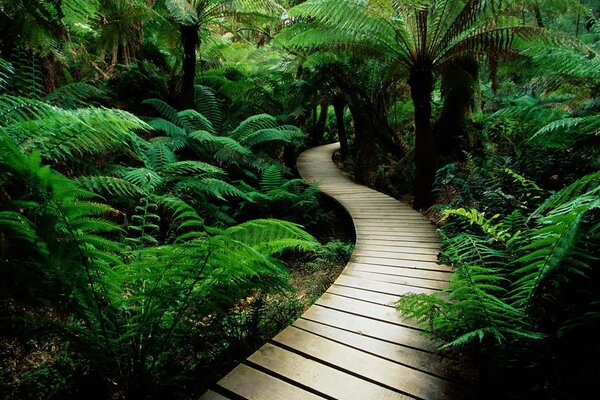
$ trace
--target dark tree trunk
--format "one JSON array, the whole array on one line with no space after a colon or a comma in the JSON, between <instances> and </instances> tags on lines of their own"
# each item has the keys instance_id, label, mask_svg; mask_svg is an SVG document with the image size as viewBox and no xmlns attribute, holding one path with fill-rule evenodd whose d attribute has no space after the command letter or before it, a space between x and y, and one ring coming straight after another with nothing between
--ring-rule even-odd
<instances>
[{"instance_id":1,"label":"dark tree trunk","mask_svg":"<svg viewBox=\"0 0 600 400\"><path fill-rule=\"evenodd\" d=\"M185 25L181 25L180 28L181 39L183 47L182 80L180 94L180 104L185 108L194 108L195 89L194 85L196 72L196 50L199 44L199 27L195 25L189 26Z\"/></svg>"},{"instance_id":2,"label":"dark tree trunk","mask_svg":"<svg viewBox=\"0 0 600 400\"><path fill-rule=\"evenodd\" d=\"M538 1L536 0L532 5L532 6L536 21L538 27L543 28L544 26L544 24L540 8Z\"/></svg>"},{"instance_id":3,"label":"dark tree trunk","mask_svg":"<svg viewBox=\"0 0 600 400\"><path fill-rule=\"evenodd\" d=\"M325 100L320 102L320 113L318 114L318 118L312 130L311 139L312 144L317 145L323 143L323 136L325 131L327 119L329 103ZM315 118L316 116L316 109L315 111Z\"/></svg>"},{"instance_id":4,"label":"dark tree trunk","mask_svg":"<svg viewBox=\"0 0 600 400\"><path fill-rule=\"evenodd\" d=\"M441 88L443 100L443 107L440 117L433 126L436 154L439 159L445 157L452 161L459 159L463 156L461 145L465 142L467 118L473 110L475 93L477 84L478 66L476 60L469 58L463 58L449 64L443 69Z\"/></svg>"},{"instance_id":5,"label":"dark tree trunk","mask_svg":"<svg viewBox=\"0 0 600 400\"><path fill-rule=\"evenodd\" d=\"M413 208L417 209L425 209L432 205L434 200L432 191L436 167L436 159L435 146L431 122L431 100L433 88L433 75L432 70L428 65L421 67L417 66L410 71L409 82L414 107L415 131L416 140L415 147L415 165L416 169L415 180L415 187L414 192L415 196Z\"/></svg>"},{"instance_id":6,"label":"dark tree trunk","mask_svg":"<svg viewBox=\"0 0 600 400\"><path fill-rule=\"evenodd\" d=\"M349 102L348 106L354 122L354 144L353 148L354 160L354 177L360 182L367 185L372 184L377 175L376 171L381 162L386 158L386 154L391 154L399 158L404 155L396 144L392 139L394 132L389 125L386 117L378 114L376 107L373 103L356 102Z\"/></svg>"},{"instance_id":7,"label":"dark tree trunk","mask_svg":"<svg viewBox=\"0 0 600 400\"><path fill-rule=\"evenodd\" d=\"M344 120L344 116L345 100L340 96L336 96L333 100L333 105L336 118L336 123L338 132L338 136L340 143L342 160L346 160L348 156L348 140L345 128Z\"/></svg>"}]
</instances>

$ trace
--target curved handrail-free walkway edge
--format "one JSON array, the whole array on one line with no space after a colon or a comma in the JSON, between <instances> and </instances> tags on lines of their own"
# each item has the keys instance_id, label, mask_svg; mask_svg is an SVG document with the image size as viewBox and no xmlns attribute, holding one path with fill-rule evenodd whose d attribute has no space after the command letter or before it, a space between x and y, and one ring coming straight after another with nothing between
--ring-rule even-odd
<instances>
[{"instance_id":1,"label":"curved handrail-free walkway edge","mask_svg":"<svg viewBox=\"0 0 600 400\"><path fill-rule=\"evenodd\" d=\"M466 398L468 390L462 386L453 371L455 362L441 357L435 352L436 344L422 335L423 331L412 323L403 319L392 306L401 295L407 293L430 293L444 288L448 282L450 269L436 263L440 242L434 226L419 213L388 196L350 181L336 167L331 158L339 144L333 144L309 149L300 155L297 162L299 172L306 181L318 183L320 190L337 200L350 214L354 222L357 241L351 260L334 284L298 319L220 380L215 388L204 395L201 399L251 399L256 400L303 399L422 399L429 400Z\"/></svg>"}]
</instances>

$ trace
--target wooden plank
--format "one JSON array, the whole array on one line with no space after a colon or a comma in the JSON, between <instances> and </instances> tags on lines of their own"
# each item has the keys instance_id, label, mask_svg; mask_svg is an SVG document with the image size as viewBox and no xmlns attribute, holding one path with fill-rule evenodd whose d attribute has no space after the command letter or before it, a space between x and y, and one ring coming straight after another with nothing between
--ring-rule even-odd
<instances>
[{"instance_id":1,"label":"wooden plank","mask_svg":"<svg viewBox=\"0 0 600 400\"><path fill-rule=\"evenodd\" d=\"M307 355L344 370L358 375L418 398L433 400L442 400L448 397L457 398L462 390L457 385L440 378L389 360L353 348L319 336L292 326L276 336L273 341L281 344Z\"/></svg>"},{"instance_id":2,"label":"wooden plank","mask_svg":"<svg viewBox=\"0 0 600 400\"><path fill-rule=\"evenodd\" d=\"M364 238L382 240L397 239L401 239L419 242L431 242L436 243L439 239L436 233L432 232L394 232L386 233L385 231L377 232L365 232L357 231L357 238Z\"/></svg>"},{"instance_id":3,"label":"wooden plank","mask_svg":"<svg viewBox=\"0 0 600 400\"><path fill-rule=\"evenodd\" d=\"M317 306L311 306L300 318L345 330L361 335L416 349L427 352L436 352L436 347L433 341L422 335L421 331L406 326L396 325L382 321L356 315L349 314L343 311Z\"/></svg>"},{"instance_id":4,"label":"wooden plank","mask_svg":"<svg viewBox=\"0 0 600 400\"><path fill-rule=\"evenodd\" d=\"M409 246L417 248L425 248L429 249L436 248L442 248L438 241L430 240L432 239L423 241L410 238L398 238L382 237L376 238L372 235L366 236L368 237L357 235L356 246L363 246L368 247L371 245L379 245L379 246L388 244L391 245Z\"/></svg>"},{"instance_id":5,"label":"wooden plank","mask_svg":"<svg viewBox=\"0 0 600 400\"><path fill-rule=\"evenodd\" d=\"M326 292L319 298L315 304L340 311L389 323L408 327L421 332L420 326L412 321L404 320L398 312L392 306L382 305L336 295Z\"/></svg>"},{"instance_id":6,"label":"wooden plank","mask_svg":"<svg viewBox=\"0 0 600 400\"><path fill-rule=\"evenodd\" d=\"M370 302L383 305L391 306L398 301L399 296L376 292L362 289L361 288L350 287L334 284L326 291L333 294Z\"/></svg>"},{"instance_id":7,"label":"wooden plank","mask_svg":"<svg viewBox=\"0 0 600 400\"><path fill-rule=\"evenodd\" d=\"M380 258L402 260L425 261L436 263L438 260L437 254L432 251L425 254L421 253L399 252L390 247L390 251L374 251L365 246L360 248L359 251L354 251L352 256L361 257ZM408 251L414 251L413 249Z\"/></svg>"},{"instance_id":8,"label":"wooden plank","mask_svg":"<svg viewBox=\"0 0 600 400\"><path fill-rule=\"evenodd\" d=\"M381 257L361 256L352 254L351 261L357 263L364 263L376 265L394 266L399 267L419 269L435 271L442 271L451 272L451 268L443 264L437 264L437 262L402 259L396 258L396 259Z\"/></svg>"},{"instance_id":9,"label":"wooden plank","mask_svg":"<svg viewBox=\"0 0 600 400\"><path fill-rule=\"evenodd\" d=\"M228 400L229 398L222 395L211 390L208 390L207 392L203 394L200 398L200 400Z\"/></svg>"},{"instance_id":10,"label":"wooden plank","mask_svg":"<svg viewBox=\"0 0 600 400\"><path fill-rule=\"evenodd\" d=\"M398 296L411 293L418 293L431 294L437 291L436 290L418 287L406 286L369 279L363 277L359 277L355 275L340 275L334 284L351 287Z\"/></svg>"},{"instance_id":11,"label":"wooden plank","mask_svg":"<svg viewBox=\"0 0 600 400\"><path fill-rule=\"evenodd\" d=\"M403 346L349 331L326 325L305 319L299 319L292 324L294 326L345 345L373 354L385 359L409 366L415 369L454 381L456 373L454 371L460 367L460 365L456 365L456 361L447 358L440 355Z\"/></svg>"},{"instance_id":12,"label":"wooden plank","mask_svg":"<svg viewBox=\"0 0 600 400\"><path fill-rule=\"evenodd\" d=\"M241 364L218 382L218 385L231 391L247 399L254 400L295 399L317 400L323 398L265 373L248 366Z\"/></svg>"},{"instance_id":13,"label":"wooden plank","mask_svg":"<svg viewBox=\"0 0 600 400\"><path fill-rule=\"evenodd\" d=\"M394 391L346 373L270 344L267 344L248 358L249 361L284 377L299 383L316 391L337 399L356 400L374 399L391 400L402 400L410 398Z\"/></svg>"},{"instance_id":14,"label":"wooden plank","mask_svg":"<svg viewBox=\"0 0 600 400\"><path fill-rule=\"evenodd\" d=\"M373 244L368 245L363 242L355 244L355 249L359 249L366 252L381 253L381 257L388 258L388 253L407 254L418 254L433 255L437 257L440 251L440 247L439 244L433 244L429 247L421 247L407 246L393 242L389 243Z\"/></svg>"},{"instance_id":15,"label":"wooden plank","mask_svg":"<svg viewBox=\"0 0 600 400\"><path fill-rule=\"evenodd\" d=\"M442 290L447 284L446 282L399 276L386 275L364 271L358 271L354 269L345 269L341 274L359 277L371 280L412 287L426 288L433 290Z\"/></svg>"},{"instance_id":16,"label":"wooden plank","mask_svg":"<svg viewBox=\"0 0 600 400\"><path fill-rule=\"evenodd\" d=\"M350 262L345 270L351 270L398 276L440 281L447 283L449 281L450 273L443 271L435 271L403 267L393 266L387 266L375 264L369 264L354 262Z\"/></svg>"}]
</instances>

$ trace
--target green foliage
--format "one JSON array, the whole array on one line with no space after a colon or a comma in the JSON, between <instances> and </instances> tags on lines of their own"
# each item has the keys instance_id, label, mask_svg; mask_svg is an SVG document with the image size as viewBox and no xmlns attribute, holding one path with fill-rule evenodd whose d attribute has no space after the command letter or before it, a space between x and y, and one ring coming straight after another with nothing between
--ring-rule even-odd
<instances>
[{"instance_id":1,"label":"green foliage","mask_svg":"<svg viewBox=\"0 0 600 400\"><path fill-rule=\"evenodd\" d=\"M428 333L442 340L445 348L465 348L482 352L499 364L496 368L503 368L543 356L522 351L522 348L550 346L568 330L571 334L594 323L595 313L575 307L562 310L549 322L546 316L546 298L564 296L571 290L581 291L583 297L577 299L584 304L596 302L597 296L593 291L594 279L591 272L597 256L599 216L598 211L598 173L588 175L550 196L534 183L513 172L508 171L524 188L545 199L537 209L529 207L527 216L516 210L504 217L497 214L490 218L474 209L450 209L443 212L443 219L451 222L443 229L452 236L443 235L443 261L455 268L450 283L443 292L432 295L414 294L403 296L398 302L398 310L408 318L414 318L427 328ZM466 219L469 225L478 227L471 232L454 229L463 226L452 219ZM580 289L572 288L575 281Z\"/></svg>"},{"instance_id":2,"label":"green foliage","mask_svg":"<svg viewBox=\"0 0 600 400\"><path fill-rule=\"evenodd\" d=\"M22 148L28 151L40 151L46 159L55 162L73 160L77 158L92 155L99 155L105 152L117 149L136 130L149 128L146 124L131 114L120 110L97 108L83 108L72 110L64 110L40 101L7 95L0 95L0 129Z\"/></svg>"}]
</instances>

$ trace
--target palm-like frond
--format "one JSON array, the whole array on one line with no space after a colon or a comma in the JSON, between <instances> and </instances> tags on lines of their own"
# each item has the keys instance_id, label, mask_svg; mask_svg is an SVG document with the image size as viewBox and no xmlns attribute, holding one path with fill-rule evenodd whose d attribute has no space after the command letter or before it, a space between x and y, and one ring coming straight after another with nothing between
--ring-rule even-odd
<instances>
[{"instance_id":1,"label":"palm-like frond","mask_svg":"<svg viewBox=\"0 0 600 400\"><path fill-rule=\"evenodd\" d=\"M223 119L220 106L212 89L206 86L196 85L196 89L195 104L197 111L208 119L216 132L221 132L223 128Z\"/></svg>"},{"instance_id":2,"label":"palm-like frond","mask_svg":"<svg viewBox=\"0 0 600 400\"><path fill-rule=\"evenodd\" d=\"M260 182L260 187L262 192L267 192L281 188L284 182L283 171L279 166L275 165L271 165L264 169Z\"/></svg>"},{"instance_id":3,"label":"palm-like frond","mask_svg":"<svg viewBox=\"0 0 600 400\"><path fill-rule=\"evenodd\" d=\"M73 110L65 110L34 100L4 95L0 99L0 128L16 143L26 150L38 150L43 152L48 159L59 160L71 159L84 155L97 155L122 146L135 130L147 130L148 126L136 117L124 111L112 109L84 108Z\"/></svg>"},{"instance_id":4,"label":"palm-like frond","mask_svg":"<svg viewBox=\"0 0 600 400\"><path fill-rule=\"evenodd\" d=\"M517 278L514 282L511 297L515 305L524 309L528 309L538 294L541 287L550 284L558 285L568 280L573 275L585 275L591 267L591 263L594 259L588 252L579 248L583 244L582 236L585 236L585 223L587 215L600 207L600 190L597 186L586 193L561 204L550 213L538 221L539 228L532 231L529 236L529 242L520 249L522 256L514 262L520 267L514 272Z\"/></svg>"},{"instance_id":5,"label":"palm-like frond","mask_svg":"<svg viewBox=\"0 0 600 400\"><path fill-rule=\"evenodd\" d=\"M233 197L249 200L245 193L231 184L220 179L212 178L204 178L200 179L196 178L186 178L181 180L175 185L174 190L179 193L193 193L197 195L201 195L213 197L222 200Z\"/></svg>"},{"instance_id":6,"label":"palm-like frond","mask_svg":"<svg viewBox=\"0 0 600 400\"><path fill-rule=\"evenodd\" d=\"M43 101L50 104L54 105L63 109L72 109L78 107L96 105L97 100L106 98L106 92L103 90L84 82L76 82L61 86L51 93L44 97Z\"/></svg>"},{"instance_id":7,"label":"palm-like frond","mask_svg":"<svg viewBox=\"0 0 600 400\"><path fill-rule=\"evenodd\" d=\"M122 198L139 197L145 194L144 190L130 181L121 178L109 176L87 176L85 177L81 177L76 180L80 185L89 190L99 194L107 193L113 196Z\"/></svg>"},{"instance_id":8,"label":"palm-like frond","mask_svg":"<svg viewBox=\"0 0 600 400\"><path fill-rule=\"evenodd\" d=\"M223 235L227 236L250 246L262 254L271 255L277 254L284 250L293 248L308 251L314 250L319 244L317 240L309 234L304 231L299 225L284 221L278 220L253 220L227 229L223 231Z\"/></svg>"},{"instance_id":9,"label":"palm-like frond","mask_svg":"<svg viewBox=\"0 0 600 400\"><path fill-rule=\"evenodd\" d=\"M297 127L288 125L270 129L260 129L246 136L241 142L244 145L251 148L267 143L278 143L286 145L292 145L301 143L304 137L304 133Z\"/></svg>"}]
</instances>

